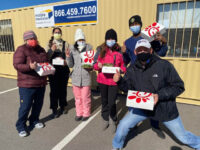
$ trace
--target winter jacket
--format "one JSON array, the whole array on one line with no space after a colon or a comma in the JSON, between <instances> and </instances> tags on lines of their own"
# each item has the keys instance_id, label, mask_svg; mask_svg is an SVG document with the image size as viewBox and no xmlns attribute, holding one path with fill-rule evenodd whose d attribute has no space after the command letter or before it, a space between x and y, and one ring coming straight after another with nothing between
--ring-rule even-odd
<instances>
[{"instance_id":1,"label":"winter jacket","mask_svg":"<svg viewBox=\"0 0 200 150\"><path fill-rule=\"evenodd\" d=\"M149 63L147 63L144 68L137 59L135 63L128 67L127 71L124 77L119 80L118 83L119 87L122 91L126 92L129 90L133 90L153 93L158 94L159 98L158 103L154 106L154 111L142 110L147 116L154 119L155 120L163 121L167 121L175 119L179 115L178 112L176 104L176 97L184 91L184 84L172 64L171 64L166 60L161 59L157 56L153 55Z\"/></svg>"},{"instance_id":2,"label":"winter jacket","mask_svg":"<svg viewBox=\"0 0 200 150\"><path fill-rule=\"evenodd\" d=\"M130 36L132 37L128 38L125 42L126 48L126 50L127 48L126 53L123 54L125 64L127 65L131 62L132 65L135 62L136 58L136 57L133 51L134 51L137 41L142 40L140 39L144 39L141 36L137 37ZM165 56L167 52L168 48L166 44L162 45L161 45L159 41L154 40L154 41L151 42L151 45L153 49L155 54L159 56Z\"/></svg>"},{"instance_id":3,"label":"winter jacket","mask_svg":"<svg viewBox=\"0 0 200 150\"><path fill-rule=\"evenodd\" d=\"M89 86L91 85L91 81L90 72L89 73L86 69L82 68L82 60L80 54L80 53L88 51L92 50L92 46L88 44L86 44L86 47L80 52L73 46L70 46L70 57L66 57L66 59L67 63L70 68L73 68L71 75L72 81L72 85L79 86L79 87L82 86Z\"/></svg>"},{"instance_id":4,"label":"winter jacket","mask_svg":"<svg viewBox=\"0 0 200 150\"><path fill-rule=\"evenodd\" d=\"M17 75L18 87L23 87L27 88L36 87L41 87L46 85L46 77L44 76L42 77L37 74L36 71L31 69L29 64L31 63L29 62L35 62L40 63L47 62L47 55L44 49L40 46L39 45L34 48L31 47L25 44L18 47L14 54L13 61L14 68L17 70Z\"/></svg>"},{"instance_id":5,"label":"winter jacket","mask_svg":"<svg viewBox=\"0 0 200 150\"><path fill-rule=\"evenodd\" d=\"M140 39L144 39L140 36L138 37L134 37L132 36L125 41L126 51L127 52L123 53L124 60L126 67L129 63L133 64L135 62L136 58L136 57L133 51L134 51L137 41L142 40Z\"/></svg>"},{"instance_id":6,"label":"winter jacket","mask_svg":"<svg viewBox=\"0 0 200 150\"><path fill-rule=\"evenodd\" d=\"M109 85L117 85L113 80L113 74L106 74L101 72L101 68L98 67L98 62L103 63L101 64L109 63L113 64L114 67L120 67L120 69L124 72L126 72L126 67L124 65L123 57L121 53L118 51L114 51L110 50L107 46L106 51L106 53L104 58L101 58L99 54L101 49L101 47L98 47L97 49L97 53L96 55L94 59L96 60L93 61L96 62L93 67L94 69L98 71L97 82L102 84ZM99 55L97 60L95 59L96 58L97 58L97 55Z\"/></svg>"}]
</instances>

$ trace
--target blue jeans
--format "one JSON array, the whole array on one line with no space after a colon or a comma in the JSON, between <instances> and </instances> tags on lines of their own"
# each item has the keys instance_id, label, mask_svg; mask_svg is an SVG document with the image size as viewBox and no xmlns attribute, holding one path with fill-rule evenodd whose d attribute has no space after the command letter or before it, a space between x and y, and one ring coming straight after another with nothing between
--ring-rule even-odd
<instances>
[{"instance_id":1,"label":"blue jeans","mask_svg":"<svg viewBox=\"0 0 200 150\"><path fill-rule=\"evenodd\" d=\"M20 100L20 106L18 115L18 119L16 123L16 127L19 133L20 132L26 130L26 123L28 119L28 115L31 109L32 109L30 117L29 116L30 125L33 125L39 122L39 117L43 104L44 95L45 91L45 87L39 87L35 88L19 88Z\"/></svg>"},{"instance_id":2,"label":"blue jeans","mask_svg":"<svg viewBox=\"0 0 200 150\"><path fill-rule=\"evenodd\" d=\"M123 148L124 143L127 135L130 129L132 128L138 123L148 118L142 112L140 109L134 109L130 111L129 111L127 115L121 120L117 128L117 130L112 142L113 148ZM163 122L163 123L174 135L179 141L193 148L200 150L200 136L197 136L186 130L184 128L181 120L180 117L178 117L170 121Z\"/></svg>"}]
</instances>

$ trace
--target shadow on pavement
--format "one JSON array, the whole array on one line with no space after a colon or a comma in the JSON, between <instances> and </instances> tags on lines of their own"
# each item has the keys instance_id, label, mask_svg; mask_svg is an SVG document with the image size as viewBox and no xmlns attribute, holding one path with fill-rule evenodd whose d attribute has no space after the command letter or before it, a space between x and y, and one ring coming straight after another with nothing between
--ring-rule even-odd
<instances>
[{"instance_id":1,"label":"shadow on pavement","mask_svg":"<svg viewBox=\"0 0 200 150\"><path fill-rule=\"evenodd\" d=\"M92 102L91 112L93 112L101 105L101 101L100 98L96 98L93 96L97 96L101 94L98 93L100 92L92 91L92 95L91 97L92 101L91 104ZM67 107L68 111L71 109L75 108L75 102L74 98L71 99L66 102L68 103ZM54 119L52 116L52 114L49 114L49 115L39 120L44 123L45 123L49 121ZM57 110L60 111L60 109Z\"/></svg>"},{"instance_id":2,"label":"shadow on pavement","mask_svg":"<svg viewBox=\"0 0 200 150\"><path fill-rule=\"evenodd\" d=\"M93 90L91 92L91 113L92 113L97 109L98 109L99 106L101 106L101 97L98 96L100 96L100 92Z\"/></svg>"},{"instance_id":3,"label":"shadow on pavement","mask_svg":"<svg viewBox=\"0 0 200 150\"><path fill-rule=\"evenodd\" d=\"M176 146L172 146L170 150L182 150L182 148Z\"/></svg>"},{"instance_id":4,"label":"shadow on pavement","mask_svg":"<svg viewBox=\"0 0 200 150\"><path fill-rule=\"evenodd\" d=\"M71 99L66 102L68 103L67 107L68 111L73 108L75 107L74 100L74 98ZM45 123L49 121L54 119L52 116L52 114L49 114L49 115L39 120L43 123ZM60 109L57 110L60 111Z\"/></svg>"}]
</instances>

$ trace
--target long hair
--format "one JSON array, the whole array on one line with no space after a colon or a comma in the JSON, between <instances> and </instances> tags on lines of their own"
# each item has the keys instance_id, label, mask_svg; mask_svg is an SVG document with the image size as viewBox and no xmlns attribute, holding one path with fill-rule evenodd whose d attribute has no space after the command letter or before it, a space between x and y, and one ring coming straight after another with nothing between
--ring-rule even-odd
<instances>
[{"instance_id":1,"label":"long hair","mask_svg":"<svg viewBox=\"0 0 200 150\"><path fill-rule=\"evenodd\" d=\"M106 51L107 46L105 42L104 43L100 45L100 49L101 49L100 53L100 57L103 58L105 57ZM119 44L117 43L111 48L109 48L113 51L121 51L121 48Z\"/></svg>"},{"instance_id":2,"label":"long hair","mask_svg":"<svg viewBox=\"0 0 200 150\"><path fill-rule=\"evenodd\" d=\"M51 48L53 44L54 36L51 36L51 40L50 38L48 46ZM61 28L57 27L55 28L53 28L52 33L53 35L55 31L55 30L59 30L62 35L62 31Z\"/></svg>"},{"instance_id":3,"label":"long hair","mask_svg":"<svg viewBox=\"0 0 200 150\"><path fill-rule=\"evenodd\" d=\"M78 47L77 40L74 44L75 51L76 50L78 50Z\"/></svg>"}]
</instances>

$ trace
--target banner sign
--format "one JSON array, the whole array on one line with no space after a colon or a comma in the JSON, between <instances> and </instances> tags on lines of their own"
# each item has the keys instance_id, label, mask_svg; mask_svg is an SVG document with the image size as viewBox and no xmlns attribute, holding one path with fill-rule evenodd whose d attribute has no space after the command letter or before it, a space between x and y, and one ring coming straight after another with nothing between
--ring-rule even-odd
<instances>
[{"instance_id":1,"label":"banner sign","mask_svg":"<svg viewBox=\"0 0 200 150\"><path fill-rule=\"evenodd\" d=\"M97 22L97 0L90 0L92 1L87 1L79 2L68 4L52 6L43 7L35 8L35 19L36 27L42 27L61 26L69 25L88 24L96 24Z\"/></svg>"},{"instance_id":2,"label":"banner sign","mask_svg":"<svg viewBox=\"0 0 200 150\"><path fill-rule=\"evenodd\" d=\"M54 26L54 22L53 11L53 6L46 6L48 7L43 7L35 8L35 19L36 27L49 27Z\"/></svg>"}]
</instances>

